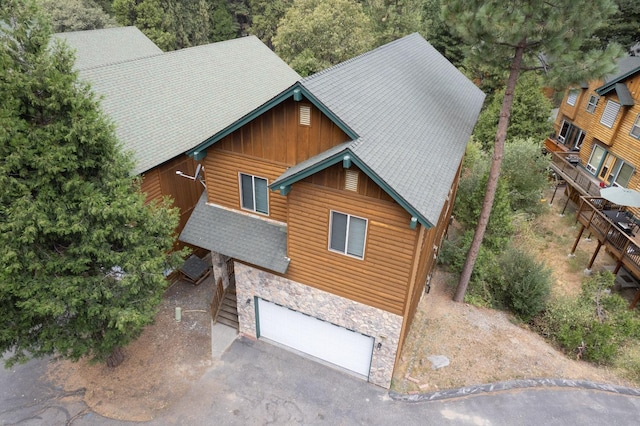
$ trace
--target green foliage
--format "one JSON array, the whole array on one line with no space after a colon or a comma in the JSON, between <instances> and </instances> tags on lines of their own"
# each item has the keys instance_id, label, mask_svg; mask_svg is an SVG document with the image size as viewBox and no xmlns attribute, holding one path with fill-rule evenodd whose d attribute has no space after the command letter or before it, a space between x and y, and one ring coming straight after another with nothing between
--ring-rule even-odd
<instances>
[{"instance_id":1,"label":"green foliage","mask_svg":"<svg viewBox=\"0 0 640 426\"><path fill-rule=\"evenodd\" d=\"M479 306L490 307L494 305L494 299L492 291L493 284L499 280L501 276L498 261L498 256L495 251L490 250L484 245L482 245L476 263L472 273L469 289L465 297L466 302ZM439 253L438 261L443 264L447 265L451 271L458 273L462 270L473 236L473 230L468 230L462 234L460 238L444 240Z\"/></svg>"},{"instance_id":2,"label":"green foliage","mask_svg":"<svg viewBox=\"0 0 640 426\"><path fill-rule=\"evenodd\" d=\"M543 192L549 185L548 172L550 165L550 159L542 153L541 139L524 139L516 138L508 142L505 146L505 151L502 166L501 179L507 184L510 206L515 210L530 214L539 214L546 206L540 202Z\"/></svg>"},{"instance_id":3,"label":"green foliage","mask_svg":"<svg viewBox=\"0 0 640 426\"><path fill-rule=\"evenodd\" d=\"M423 25L423 34L426 40L453 64L460 69L464 61L464 55L465 49L462 40L452 29L449 22L442 19L441 12L441 6L442 0L423 0L423 7L422 15Z\"/></svg>"},{"instance_id":4,"label":"green foliage","mask_svg":"<svg viewBox=\"0 0 640 426\"><path fill-rule=\"evenodd\" d=\"M605 49L609 43L617 43L628 49L635 44L640 41L640 4L635 0L614 0L618 7L618 9L602 27L595 31L593 36L585 44L587 48Z\"/></svg>"},{"instance_id":5,"label":"green foliage","mask_svg":"<svg viewBox=\"0 0 640 426\"><path fill-rule=\"evenodd\" d=\"M458 187L454 207L454 215L466 230L472 230L476 228L483 202L488 175L489 161L487 154L482 151L477 143L470 143L468 146ZM487 228L484 244L488 249L499 253L506 245L513 232L512 219L512 210L509 199L509 189L504 179L499 182L492 211Z\"/></svg>"},{"instance_id":6,"label":"green foliage","mask_svg":"<svg viewBox=\"0 0 640 426\"><path fill-rule=\"evenodd\" d=\"M276 33L279 22L284 17L285 13L292 4L292 0L249 0L252 22L249 32L259 38L268 46L273 50L273 45L272 40Z\"/></svg>"},{"instance_id":7,"label":"green foliage","mask_svg":"<svg viewBox=\"0 0 640 426\"><path fill-rule=\"evenodd\" d=\"M523 69L545 71L546 84L558 88L610 74L615 68L615 59L623 53L619 45L610 44L604 49L589 50L586 54L582 48L594 32L606 25L608 18L617 10L613 0L593 0L587 9L577 0L561 0L553 2L540 2L536 0L526 0L508 4L500 0L451 0L443 4L443 16L463 39L469 48L465 55L470 69L476 68L487 74L502 78L511 67L516 46L524 46ZM478 78L484 77L479 73Z\"/></svg>"},{"instance_id":8,"label":"green foliage","mask_svg":"<svg viewBox=\"0 0 640 426\"><path fill-rule=\"evenodd\" d=\"M542 334L551 338L563 347L567 352L578 355L584 359L603 364L611 363L618 354L618 349L630 343L631 339L638 339L640 335L640 319L635 312L629 310L626 301L620 296L609 291L613 284L614 276L608 272L592 276L583 283L581 294L576 298L560 298L552 302L544 313L536 322L536 328Z\"/></svg>"},{"instance_id":9,"label":"green foliage","mask_svg":"<svg viewBox=\"0 0 640 426\"><path fill-rule=\"evenodd\" d=\"M87 86L79 81L73 69L73 54L59 42L48 48L50 33L45 20L33 2L8 0L0 8L0 47L0 189L0 310L0 352L13 351L7 364L33 357L55 354L75 360L85 355L101 360L139 335L143 327L152 321L166 284L163 271L177 259L169 255L178 212L159 205L146 206L137 181L130 176L132 163L119 149L113 128L100 110L98 101Z\"/></svg>"},{"instance_id":10,"label":"green foliage","mask_svg":"<svg viewBox=\"0 0 640 426\"><path fill-rule=\"evenodd\" d=\"M418 0L397 0L393 1L385 0L364 0L359 2L363 5L364 11L371 21L373 34L375 38L374 45L379 46L418 31L422 30L422 1Z\"/></svg>"},{"instance_id":11,"label":"green foliage","mask_svg":"<svg viewBox=\"0 0 640 426\"><path fill-rule=\"evenodd\" d=\"M362 10L362 6L353 0L294 0L293 4L286 12L277 29L277 33L273 39L276 53L299 73L304 76L314 73L370 50L373 46L374 39L369 19Z\"/></svg>"},{"instance_id":12,"label":"green foliage","mask_svg":"<svg viewBox=\"0 0 640 426\"><path fill-rule=\"evenodd\" d=\"M537 141L543 140L553 129L553 124L550 120L552 105L551 101L543 94L542 79L534 74L527 74L520 78L516 88L511 114L511 119L507 136L507 143L512 140L530 138ZM504 96L504 89L500 89L495 95L481 114L474 130L474 138L479 141L486 150L493 146L497 131L499 116Z\"/></svg>"},{"instance_id":13,"label":"green foliage","mask_svg":"<svg viewBox=\"0 0 640 426\"><path fill-rule=\"evenodd\" d=\"M221 0L113 0L113 10L117 20L122 25L135 25L162 49L166 51L179 49L234 38L238 35L240 27L229 7L234 6L234 11L240 16L243 12L235 3Z\"/></svg>"},{"instance_id":14,"label":"green foliage","mask_svg":"<svg viewBox=\"0 0 640 426\"><path fill-rule=\"evenodd\" d=\"M98 5L93 0L37 0L41 3L42 9L51 19L52 30L54 33L61 32L99 29L116 26L115 20L109 15Z\"/></svg>"},{"instance_id":15,"label":"green foliage","mask_svg":"<svg viewBox=\"0 0 640 426\"><path fill-rule=\"evenodd\" d=\"M493 297L524 321L529 321L545 309L550 296L551 286L551 272L542 262L537 262L533 256L528 253L514 247L503 252L499 260L500 268L502 272L501 279L492 286Z\"/></svg>"}]
</instances>

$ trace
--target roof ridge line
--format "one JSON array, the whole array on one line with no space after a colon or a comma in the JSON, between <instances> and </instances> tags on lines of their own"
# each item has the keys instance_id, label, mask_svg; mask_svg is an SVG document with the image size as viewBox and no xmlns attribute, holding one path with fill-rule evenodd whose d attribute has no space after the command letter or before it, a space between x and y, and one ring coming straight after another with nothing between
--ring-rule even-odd
<instances>
[{"instance_id":1,"label":"roof ridge line","mask_svg":"<svg viewBox=\"0 0 640 426\"><path fill-rule=\"evenodd\" d=\"M313 78L342 67L359 60L362 58L375 54L381 50L385 50L396 44L405 40L419 36L419 32L415 32L392 41L377 47L373 49L341 62L323 70L317 72L300 80L301 84L308 80L312 80Z\"/></svg>"}]
</instances>

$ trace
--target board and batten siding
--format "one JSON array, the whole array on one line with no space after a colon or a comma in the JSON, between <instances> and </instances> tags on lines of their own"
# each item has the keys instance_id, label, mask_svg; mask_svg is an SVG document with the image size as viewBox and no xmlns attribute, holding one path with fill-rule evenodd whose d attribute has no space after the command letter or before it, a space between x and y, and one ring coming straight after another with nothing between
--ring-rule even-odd
<instances>
[{"instance_id":1,"label":"board and batten siding","mask_svg":"<svg viewBox=\"0 0 640 426\"><path fill-rule=\"evenodd\" d=\"M141 175L141 190L145 195L147 204L153 200L161 201L166 196L172 200L172 206L179 209L179 223L175 233L179 234L186 224L201 195L204 188L200 182L177 175L175 171L180 171L189 176L194 176L198 163L188 156L181 155L158 166L148 171ZM181 243L176 242L175 249L179 248L183 246Z\"/></svg>"},{"instance_id":2,"label":"board and batten siding","mask_svg":"<svg viewBox=\"0 0 640 426\"><path fill-rule=\"evenodd\" d=\"M213 145L217 149L231 152L291 166L323 152L332 147L348 140L348 136L326 116L311 103L303 101L297 102L292 99L288 99L279 104L217 142ZM310 125L300 124L300 106L310 107ZM209 149L209 155L216 154Z\"/></svg>"},{"instance_id":3,"label":"board and batten siding","mask_svg":"<svg viewBox=\"0 0 640 426\"><path fill-rule=\"evenodd\" d=\"M267 179L269 185L287 169L286 165L221 150L217 148L211 149L204 161L207 187L208 201L215 204L232 209L241 210L240 195L239 173L244 173ZM285 223L287 219L287 199L275 192L269 191L268 197L269 203L269 218ZM263 216L259 212L255 215Z\"/></svg>"},{"instance_id":4,"label":"board and batten siding","mask_svg":"<svg viewBox=\"0 0 640 426\"><path fill-rule=\"evenodd\" d=\"M357 193L364 196L392 202L394 202L392 198L385 191L363 172L355 166L352 165L350 169L345 169L341 162L331 166L319 173L317 173L304 179L305 182L335 189L344 189L345 185L347 170L353 172L357 172Z\"/></svg>"},{"instance_id":5,"label":"board and batten siding","mask_svg":"<svg viewBox=\"0 0 640 426\"><path fill-rule=\"evenodd\" d=\"M288 225L288 251L291 262L285 276L290 279L341 296L400 315L404 314L414 256L414 251L418 232L409 228L410 215L397 204L362 196L352 192L324 187L306 182L295 183L288 195L289 204ZM368 219L364 260L328 250L330 214L332 210Z\"/></svg>"}]
</instances>

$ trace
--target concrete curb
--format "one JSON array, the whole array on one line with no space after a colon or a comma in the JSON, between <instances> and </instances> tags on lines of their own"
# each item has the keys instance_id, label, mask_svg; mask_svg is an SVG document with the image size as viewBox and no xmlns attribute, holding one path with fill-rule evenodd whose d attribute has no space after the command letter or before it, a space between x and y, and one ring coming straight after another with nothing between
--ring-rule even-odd
<instances>
[{"instance_id":1,"label":"concrete curb","mask_svg":"<svg viewBox=\"0 0 640 426\"><path fill-rule=\"evenodd\" d=\"M470 386L457 389L438 391L429 393L407 394L402 394L390 391L389 396L394 400L404 402L411 402L434 401L476 395L485 393L511 390L544 387L550 387L573 388L594 390L632 396L640 396L640 389L630 388L621 386L578 380L554 379L525 379Z\"/></svg>"}]
</instances>

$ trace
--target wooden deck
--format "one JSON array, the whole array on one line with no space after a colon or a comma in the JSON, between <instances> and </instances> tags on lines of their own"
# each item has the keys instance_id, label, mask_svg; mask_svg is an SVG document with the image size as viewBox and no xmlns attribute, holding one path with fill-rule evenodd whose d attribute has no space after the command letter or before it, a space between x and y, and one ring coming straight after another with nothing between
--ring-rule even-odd
<instances>
[{"instance_id":1,"label":"wooden deck","mask_svg":"<svg viewBox=\"0 0 640 426\"><path fill-rule=\"evenodd\" d=\"M571 252L574 253L578 243L585 230L598 239L598 245L587 267L591 269L602 244L617 261L614 275L622 266L635 277L640 277L640 233L634 232L634 226L629 229L624 229L629 220L624 215L624 207L615 205L600 197L581 196L577 212L577 219L582 225ZM633 309L640 299L640 290L629 307ZM619 211L621 220L615 219Z\"/></svg>"}]
</instances>

